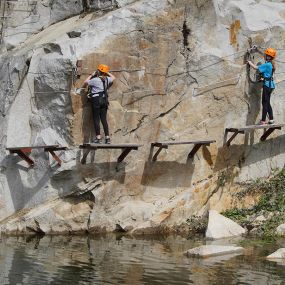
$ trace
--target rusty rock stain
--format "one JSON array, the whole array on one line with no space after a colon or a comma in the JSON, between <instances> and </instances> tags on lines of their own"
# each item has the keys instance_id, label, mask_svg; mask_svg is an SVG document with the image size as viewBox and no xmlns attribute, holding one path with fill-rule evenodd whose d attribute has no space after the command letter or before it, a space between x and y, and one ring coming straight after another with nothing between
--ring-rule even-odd
<instances>
[{"instance_id":1,"label":"rusty rock stain","mask_svg":"<svg viewBox=\"0 0 285 285\"><path fill-rule=\"evenodd\" d=\"M236 45L238 48L237 40L237 36L239 31L241 27L240 22L240 20L237 20L233 22L230 27L230 44L232 45Z\"/></svg>"}]
</instances>

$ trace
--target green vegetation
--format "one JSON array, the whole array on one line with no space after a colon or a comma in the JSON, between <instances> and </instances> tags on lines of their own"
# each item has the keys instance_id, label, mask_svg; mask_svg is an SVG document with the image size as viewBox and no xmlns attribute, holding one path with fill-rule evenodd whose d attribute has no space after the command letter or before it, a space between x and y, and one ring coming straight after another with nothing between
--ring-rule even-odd
<instances>
[{"instance_id":1,"label":"green vegetation","mask_svg":"<svg viewBox=\"0 0 285 285\"><path fill-rule=\"evenodd\" d=\"M187 224L189 228L188 229L190 233L200 234L204 234L206 232L207 226L207 222L208 222L206 217L193 216L186 220L186 224Z\"/></svg>"},{"instance_id":2,"label":"green vegetation","mask_svg":"<svg viewBox=\"0 0 285 285\"><path fill-rule=\"evenodd\" d=\"M258 180L248 184L244 184L244 189L236 195L239 199L246 198L247 195L252 195L256 194L260 195L259 203L250 208L237 209L236 208L226 211L222 214L250 230L254 229L254 233L265 238L274 238L276 227L285 222L285 167L283 170L268 181L264 181ZM259 216L264 216L265 221L257 225L254 220Z\"/></svg>"}]
</instances>

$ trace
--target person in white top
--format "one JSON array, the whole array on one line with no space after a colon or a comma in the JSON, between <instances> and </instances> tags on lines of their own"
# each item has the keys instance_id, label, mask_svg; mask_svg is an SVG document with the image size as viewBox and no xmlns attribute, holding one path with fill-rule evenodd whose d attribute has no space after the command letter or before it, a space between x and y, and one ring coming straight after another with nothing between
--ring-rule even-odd
<instances>
[{"instance_id":1,"label":"person in white top","mask_svg":"<svg viewBox=\"0 0 285 285\"><path fill-rule=\"evenodd\" d=\"M107 91L112 84L116 78L109 71L109 66L103 64L99 64L98 69L85 80L82 87L84 88L88 85L89 89L87 97L90 99L92 106L93 118L95 130L96 137L93 143L101 143L100 124L100 120L103 126L105 137L105 144L111 144L109 133L109 129L107 120L108 100L108 95Z\"/></svg>"}]
</instances>

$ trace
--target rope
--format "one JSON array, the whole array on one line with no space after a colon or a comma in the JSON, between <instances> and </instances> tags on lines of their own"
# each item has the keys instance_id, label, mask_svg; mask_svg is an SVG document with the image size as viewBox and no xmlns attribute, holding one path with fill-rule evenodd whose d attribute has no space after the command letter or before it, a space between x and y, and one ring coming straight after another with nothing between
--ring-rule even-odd
<instances>
[{"instance_id":1,"label":"rope","mask_svg":"<svg viewBox=\"0 0 285 285\"><path fill-rule=\"evenodd\" d=\"M192 95L194 97L198 95L197 93L195 96L195 92L197 89L201 89L227 82L231 80L237 79L237 82L232 84L234 85L238 84L242 74L241 71L238 76L233 77L207 85L203 86L198 86L193 88ZM220 63L225 59L232 56L239 54L244 54L245 50L240 51L221 57L219 60L202 67L188 71L182 73L197 72ZM69 90L63 90L41 91L34 91L34 94L39 94L62 93L68 93L73 92L79 94L81 90L85 90L85 88L81 88L73 89L72 88ZM129 70L127 69L113 70L110 72L136 72L150 70L156 70L167 69L167 67L158 67L156 68L145 68ZM58 73L62 73L64 71L48 72L33 72L29 71L28 74L41 75L46 75ZM246 50L248 59L252 53L257 53L255 52L261 53L256 45L251 48L252 49ZM76 79L76 68L70 70L66 70L72 72L72 86L74 86L74 82ZM131 93L144 92L149 92L154 90L137 90L133 91L125 92L125 94ZM254 81L248 76L251 82L256 83L256 81ZM241 67L243 67L248 64L243 64ZM285 73L285 72L275 73L278 74ZM224 86L219 86L215 88L220 88ZM207 90L202 93L208 92ZM20 90L18 88L17 92Z\"/></svg>"},{"instance_id":2,"label":"rope","mask_svg":"<svg viewBox=\"0 0 285 285\"><path fill-rule=\"evenodd\" d=\"M229 78L225 80L216 82L211 84L200 87L194 87L192 92L192 96L195 97L199 95L201 95L214 89L219 88L230 85L237 85L240 79L242 74L240 72L239 76L234 76L236 77ZM195 95L195 90L200 89L201 89L215 85L233 80L236 79L237 81L237 82L230 84L228 84L221 86L214 87L209 90L203 91L205 92L197 93Z\"/></svg>"}]
</instances>

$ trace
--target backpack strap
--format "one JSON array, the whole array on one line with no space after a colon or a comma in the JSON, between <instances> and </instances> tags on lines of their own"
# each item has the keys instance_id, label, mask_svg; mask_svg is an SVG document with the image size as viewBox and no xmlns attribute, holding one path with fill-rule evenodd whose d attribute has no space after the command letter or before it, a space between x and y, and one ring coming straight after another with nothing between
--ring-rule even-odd
<instances>
[{"instance_id":1,"label":"backpack strap","mask_svg":"<svg viewBox=\"0 0 285 285\"><path fill-rule=\"evenodd\" d=\"M109 104L108 95L107 88L108 90L108 77L104 78L106 79L104 80L100 77L101 80L103 84L105 98L106 98L107 105Z\"/></svg>"}]
</instances>

